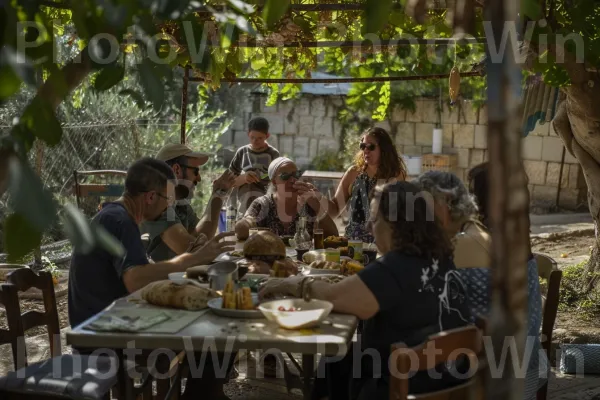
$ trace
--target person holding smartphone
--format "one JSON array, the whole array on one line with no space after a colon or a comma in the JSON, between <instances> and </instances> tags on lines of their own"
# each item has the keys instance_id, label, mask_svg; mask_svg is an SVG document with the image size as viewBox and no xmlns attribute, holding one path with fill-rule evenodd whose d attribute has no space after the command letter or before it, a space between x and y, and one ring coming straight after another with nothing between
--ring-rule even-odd
<instances>
[{"instance_id":1,"label":"person holding smartphone","mask_svg":"<svg viewBox=\"0 0 600 400\"><path fill-rule=\"evenodd\" d=\"M272 161L280 156L280 152L266 141L270 138L269 129L269 123L264 117L258 117L251 119L248 125L248 132L249 144L241 147L237 151L229 166L229 170L238 176L233 184L236 189L230 198L230 206L236 210L238 219L242 217L252 202L257 198L266 194L269 182L268 173L268 168Z\"/></svg>"}]
</instances>

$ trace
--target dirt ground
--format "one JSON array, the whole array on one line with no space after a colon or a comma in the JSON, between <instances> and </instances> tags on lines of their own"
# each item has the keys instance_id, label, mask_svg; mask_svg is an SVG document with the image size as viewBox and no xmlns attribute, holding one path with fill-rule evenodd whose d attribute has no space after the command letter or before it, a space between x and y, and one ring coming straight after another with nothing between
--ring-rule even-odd
<instances>
[{"instance_id":1,"label":"dirt ground","mask_svg":"<svg viewBox=\"0 0 600 400\"><path fill-rule=\"evenodd\" d=\"M567 266L574 265L587 260L589 256L591 248L594 242L594 237L593 232L585 231L566 232L561 234L552 234L547 237L536 237L532 238L532 248L534 252L548 255L555 259L561 269ZM571 312L563 312L559 311L555 323L554 342L577 343L600 343L600 317L592 318Z\"/></svg>"}]
</instances>

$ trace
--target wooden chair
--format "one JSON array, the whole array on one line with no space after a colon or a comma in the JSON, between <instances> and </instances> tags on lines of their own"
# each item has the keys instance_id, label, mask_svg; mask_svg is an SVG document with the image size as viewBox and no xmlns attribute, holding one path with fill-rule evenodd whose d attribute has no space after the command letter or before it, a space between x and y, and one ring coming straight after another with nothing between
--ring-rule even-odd
<instances>
[{"instance_id":1,"label":"wooden chair","mask_svg":"<svg viewBox=\"0 0 600 400\"><path fill-rule=\"evenodd\" d=\"M42 272L38 275L26 267L7 274L7 283L0 284L0 302L5 306L8 330L0 330L0 344L11 343L15 371L0 379L0 398L7 400L18 399L23 400L43 397L45 399L77 399L81 398L96 399L110 399L110 391L117 381L116 369L113 364L116 360L106 357L71 355L61 355L60 329L53 282L50 273ZM37 326L47 326L52 359L28 365L25 341L25 332ZM18 293L34 288L42 290L45 312L31 311L21 314Z\"/></svg>"},{"instance_id":2,"label":"wooden chair","mask_svg":"<svg viewBox=\"0 0 600 400\"><path fill-rule=\"evenodd\" d=\"M392 355L397 357L395 361L399 376L391 375L390 388L390 400L416 399L445 400L465 399L472 400L484 400L483 372L486 365L485 360L481 357L482 349L482 333L476 326L470 325L469 326L441 332L429 337L425 343L412 348L407 347L403 344L392 345ZM450 388L416 395L409 395L409 382L407 377L410 373L429 370L442 363L457 361L459 356L466 356L469 360L471 377L466 382ZM437 350L432 356L432 352L427 350L430 346Z\"/></svg>"},{"instance_id":3,"label":"wooden chair","mask_svg":"<svg viewBox=\"0 0 600 400\"><path fill-rule=\"evenodd\" d=\"M74 190L78 208L81 208L81 198L94 197L98 198L103 197L120 197L123 193L124 189L124 185L120 184L102 184L80 183L80 177L125 177L127 173L126 171L114 170L92 170L88 171L73 171L74 181Z\"/></svg>"},{"instance_id":4,"label":"wooden chair","mask_svg":"<svg viewBox=\"0 0 600 400\"><path fill-rule=\"evenodd\" d=\"M560 291L560 284L562 277L562 272L557 267L557 262L548 256L540 254L534 254L537 264L539 277L547 282L547 290L545 298L543 296L543 308L541 338L541 344L549 360L552 341L552 336L558 308ZM548 382L544 386L538 390L537 399L541 400L545 400L547 396Z\"/></svg>"}]
</instances>

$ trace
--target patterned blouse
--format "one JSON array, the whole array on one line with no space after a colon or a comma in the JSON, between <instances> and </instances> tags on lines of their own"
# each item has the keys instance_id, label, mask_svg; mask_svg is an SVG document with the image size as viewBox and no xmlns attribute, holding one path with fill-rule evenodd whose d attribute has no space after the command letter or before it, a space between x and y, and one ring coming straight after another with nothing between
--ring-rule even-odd
<instances>
[{"instance_id":1,"label":"patterned blouse","mask_svg":"<svg viewBox=\"0 0 600 400\"><path fill-rule=\"evenodd\" d=\"M297 212L290 224L286 228L281 221L278 215L276 203L272 194L268 194L257 198L252 202L245 214L244 217L253 217L256 219L257 227L264 228L269 228L269 230L279 236L295 236L297 223L300 216L307 217L307 231L312 235L315 219L316 221L316 214L313 209L309 207L305 204L299 212Z\"/></svg>"},{"instance_id":2,"label":"patterned blouse","mask_svg":"<svg viewBox=\"0 0 600 400\"><path fill-rule=\"evenodd\" d=\"M542 306L538 270L536 261L533 257L527 264L528 272L528 319L527 338L525 350L531 352L525 380L524 399L529 400L535 400L537 390L543 386L549 376L550 365L545 352L541 351L540 333ZM459 268L458 270L466 284L472 317L477 315L488 316L490 310L491 272L490 268Z\"/></svg>"},{"instance_id":3,"label":"patterned blouse","mask_svg":"<svg viewBox=\"0 0 600 400\"><path fill-rule=\"evenodd\" d=\"M351 192L349 212L350 215L348 224L346 228L345 235L348 239L357 240L361 240L367 243L374 243L374 238L371 233L367 230L366 226L370 213L370 207L369 198L371 191L375 188L377 181L375 177L370 178L366 172L361 172L354 181Z\"/></svg>"}]
</instances>

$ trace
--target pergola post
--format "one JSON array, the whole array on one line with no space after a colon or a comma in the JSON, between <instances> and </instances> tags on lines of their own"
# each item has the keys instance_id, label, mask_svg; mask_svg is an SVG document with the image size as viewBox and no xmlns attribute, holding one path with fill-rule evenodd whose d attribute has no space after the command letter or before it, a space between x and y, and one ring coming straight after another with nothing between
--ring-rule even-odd
<instances>
[{"instance_id":1,"label":"pergola post","mask_svg":"<svg viewBox=\"0 0 600 400\"><path fill-rule=\"evenodd\" d=\"M186 66L184 70L183 85L182 90L181 113L181 127L180 140L181 144L186 144L186 129L187 115L188 95L189 73L190 67Z\"/></svg>"},{"instance_id":2,"label":"pergola post","mask_svg":"<svg viewBox=\"0 0 600 400\"><path fill-rule=\"evenodd\" d=\"M487 359L496 363L487 372L497 369L505 344L516 345L518 360L508 349L505 366L498 376L489 375L486 383L487 399L522 399L524 384L524 376L516 376L515 366L520 366L524 351L527 325L527 262L530 254L529 221L529 197L521 154L522 125L521 70L514 60L519 44L509 39L509 44L498 56L492 57L489 50L491 46L487 46L487 66L488 144L490 168L490 204L492 240L492 302L488 325L493 347L485 349L495 356ZM519 0L499 0L486 3L486 20L491 22L493 40L497 49L501 49L500 45L504 30L514 28L512 24L518 20ZM530 357L539 357L536 353Z\"/></svg>"}]
</instances>

